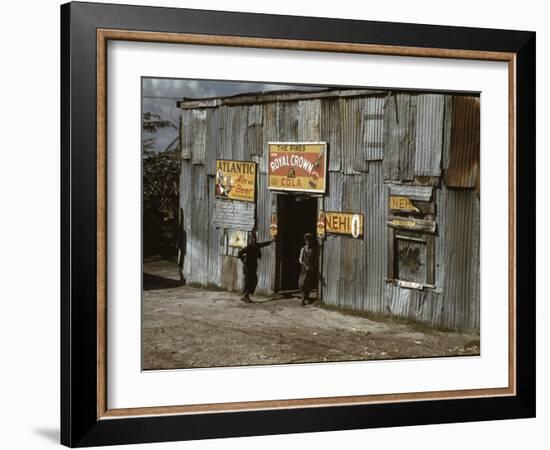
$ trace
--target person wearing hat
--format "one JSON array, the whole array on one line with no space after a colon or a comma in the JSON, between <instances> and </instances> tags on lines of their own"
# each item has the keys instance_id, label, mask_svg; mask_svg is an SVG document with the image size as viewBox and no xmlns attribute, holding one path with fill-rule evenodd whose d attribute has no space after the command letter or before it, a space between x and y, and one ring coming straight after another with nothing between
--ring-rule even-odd
<instances>
[{"instance_id":1,"label":"person wearing hat","mask_svg":"<svg viewBox=\"0 0 550 450\"><path fill-rule=\"evenodd\" d=\"M306 233L304 236L305 246L300 249L299 262L301 266L301 270L299 278L299 287L302 292L302 307L312 302L309 299L309 293L313 286L315 278L315 258L314 239L312 233Z\"/></svg>"},{"instance_id":2,"label":"person wearing hat","mask_svg":"<svg viewBox=\"0 0 550 450\"><path fill-rule=\"evenodd\" d=\"M253 232L250 237L250 243L238 252L238 256L243 263L243 271L244 281L243 292L241 298L242 301L246 303L251 303L250 294L253 294L258 283L257 272L257 263L258 259L261 259L261 248L269 245L276 240L265 241L267 242L257 243L256 236Z\"/></svg>"}]
</instances>

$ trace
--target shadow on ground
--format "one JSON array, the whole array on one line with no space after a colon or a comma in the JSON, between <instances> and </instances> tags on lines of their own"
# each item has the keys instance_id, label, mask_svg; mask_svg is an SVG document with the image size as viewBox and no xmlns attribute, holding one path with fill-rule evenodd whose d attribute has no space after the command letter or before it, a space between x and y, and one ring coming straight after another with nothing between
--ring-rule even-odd
<instances>
[{"instance_id":1,"label":"shadow on ground","mask_svg":"<svg viewBox=\"0 0 550 450\"><path fill-rule=\"evenodd\" d=\"M143 291L167 289L176 287L184 285L178 280L173 279L147 273L143 273Z\"/></svg>"}]
</instances>

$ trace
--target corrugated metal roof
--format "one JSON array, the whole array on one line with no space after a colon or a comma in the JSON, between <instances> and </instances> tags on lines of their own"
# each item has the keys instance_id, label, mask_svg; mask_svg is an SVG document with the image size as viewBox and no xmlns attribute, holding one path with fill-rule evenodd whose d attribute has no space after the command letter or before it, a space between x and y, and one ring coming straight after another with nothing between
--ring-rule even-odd
<instances>
[{"instance_id":1,"label":"corrugated metal roof","mask_svg":"<svg viewBox=\"0 0 550 450\"><path fill-rule=\"evenodd\" d=\"M416 140L416 145L414 169L415 176L440 176L441 172L441 158L443 146L443 127L445 96L436 94L420 94L417 99Z\"/></svg>"},{"instance_id":2,"label":"corrugated metal roof","mask_svg":"<svg viewBox=\"0 0 550 450\"><path fill-rule=\"evenodd\" d=\"M453 110L450 155L450 159L448 168L445 174L445 183L450 187L475 188L478 182L479 173L480 145L480 121L479 98L475 97L461 96L455 96L453 102Z\"/></svg>"}]
</instances>

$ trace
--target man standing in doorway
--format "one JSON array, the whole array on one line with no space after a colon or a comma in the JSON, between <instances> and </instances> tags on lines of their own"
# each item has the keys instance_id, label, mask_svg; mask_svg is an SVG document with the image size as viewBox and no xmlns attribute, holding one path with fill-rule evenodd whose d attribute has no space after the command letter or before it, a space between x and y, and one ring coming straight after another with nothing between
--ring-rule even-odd
<instances>
[{"instance_id":1,"label":"man standing in doorway","mask_svg":"<svg viewBox=\"0 0 550 450\"><path fill-rule=\"evenodd\" d=\"M250 239L250 243L238 252L238 256L243 263L244 286L241 300L246 303L251 303L250 294L253 294L258 283L257 272L257 263L258 259L261 259L261 248L269 245L276 240L265 241L267 242L257 243L256 235L252 232Z\"/></svg>"},{"instance_id":2,"label":"man standing in doorway","mask_svg":"<svg viewBox=\"0 0 550 450\"><path fill-rule=\"evenodd\" d=\"M312 302L309 299L309 293L313 286L315 275L315 250L313 246L313 235L309 233L304 234L305 246L301 249L299 257L299 262L301 266L301 270L299 278L299 287L302 291L302 307Z\"/></svg>"}]
</instances>

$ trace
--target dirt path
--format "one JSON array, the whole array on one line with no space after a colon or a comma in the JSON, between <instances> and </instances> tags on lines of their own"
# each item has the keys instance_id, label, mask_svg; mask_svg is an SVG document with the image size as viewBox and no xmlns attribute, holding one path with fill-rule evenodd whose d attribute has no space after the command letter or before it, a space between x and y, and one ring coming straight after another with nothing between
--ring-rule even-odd
<instances>
[{"instance_id":1,"label":"dirt path","mask_svg":"<svg viewBox=\"0 0 550 450\"><path fill-rule=\"evenodd\" d=\"M240 302L238 294L222 291L210 291L178 285L174 265L157 261L146 264L144 277L143 320L143 369L156 369L274 364L355 360L392 359L479 354L479 337L471 335L437 331L410 324L397 323L387 320L373 320L357 315L313 305L302 308L298 299L273 299L257 297L252 305Z\"/></svg>"}]
</instances>

